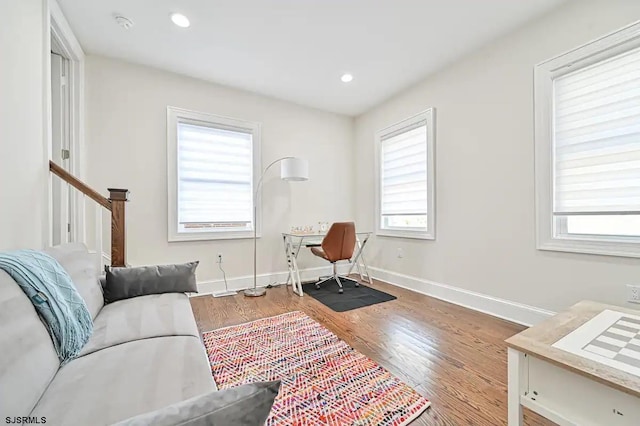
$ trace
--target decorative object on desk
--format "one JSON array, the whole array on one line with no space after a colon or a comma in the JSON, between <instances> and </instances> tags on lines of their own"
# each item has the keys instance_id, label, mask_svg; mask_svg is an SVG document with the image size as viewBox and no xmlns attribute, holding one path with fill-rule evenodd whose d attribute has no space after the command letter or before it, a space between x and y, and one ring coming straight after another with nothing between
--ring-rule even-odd
<instances>
[{"instance_id":1,"label":"decorative object on desk","mask_svg":"<svg viewBox=\"0 0 640 426\"><path fill-rule=\"evenodd\" d=\"M257 288L257 229L256 225L258 196L264 177L269 169L277 163L281 163L281 179L287 181L305 181L309 179L308 161L295 157L282 157L272 162L265 168L260 177L254 193L253 202L254 206L253 223L253 228L254 232L253 239L254 250L253 255L253 287L244 291L245 296L249 296L253 297L262 296L266 293L266 287Z\"/></svg>"},{"instance_id":2,"label":"decorative object on desk","mask_svg":"<svg viewBox=\"0 0 640 426\"><path fill-rule=\"evenodd\" d=\"M316 288L315 282L311 282L303 284L303 289L306 294L314 298L331 309L336 312L344 312L389 301L396 300L397 297L368 286L361 285L356 286L354 280L348 279L341 279L343 285L344 293L342 294L335 292L335 288L331 285L325 286L320 288Z\"/></svg>"},{"instance_id":3,"label":"decorative object on desk","mask_svg":"<svg viewBox=\"0 0 640 426\"><path fill-rule=\"evenodd\" d=\"M404 426L416 419L430 405L429 401L377 363L352 348L334 334L302 312L296 311L277 316L203 333L203 338L214 379L219 389L223 390L247 383L259 381L281 380L281 388L266 422L267 426L304 424L309 425L363 425Z\"/></svg>"},{"instance_id":4,"label":"decorative object on desk","mask_svg":"<svg viewBox=\"0 0 640 426\"><path fill-rule=\"evenodd\" d=\"M315 232L312 225L307 225L305 226L292 226L291 228L291 232L292 234L301 235L307 235L314 234Z\"/></svg>"}]
</instances>

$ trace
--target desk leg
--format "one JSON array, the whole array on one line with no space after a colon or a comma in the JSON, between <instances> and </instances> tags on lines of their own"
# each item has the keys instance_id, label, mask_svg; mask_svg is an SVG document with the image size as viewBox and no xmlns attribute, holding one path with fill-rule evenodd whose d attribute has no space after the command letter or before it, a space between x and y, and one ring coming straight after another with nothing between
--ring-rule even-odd
<instances>
[{"instance_id":1,"label":"desk leg","mask_svg":"<svg viewBox=\"0 0 640 426\"><path fill-rule=\"evenodd\" d=\"M291 238L287 236L283 236L284 241L286 258L289 272L286 283L288 284L291 280L292 286L292 291L300 296L304 295L302 288L302 285L299 270L297 263L297 255L299 251L299 246L297 251L295 249Z\"/></svg>"},{"instance_id":2,"label":"desk leg","mask_svg":"<svg viewBox=\"0 0 640 426\"><path fill-rule=\"evenodd\" d=\"M361 279L365 280L371 285L373 284L371 275L370 274L368 270L368 267L365 258L364 253L361 253L361 256L362 266L364 270L364 277L361 272Z\"/></svg>"},{"instance_id":3,"label":"desk leg","mask_svg":"<svg viewBox=\"0 0 640 426\"><path fill-rule=\"evenodd\" d=\"M525 386L523 378L523 373L525 366L524 359L524 354L512 348L508 348L508 426L522 426L523 422L522 407L520 403L520 396L522 393Z\"/></svg>"},{"instance_id":4,"label":"desk leg","mask_svg":"<svg viewBox=\"0 0 640 426\"><path fill-rule=\"evenodd\" d=\"M354 267L358 267L357 263L360 255L361 249L360 240L356 237L356 244L357 250L355 255L350 261L351 265L348 271L347 275L350 275L353 271Z\"/></svg>"},{"instance_id":5,"label":"desk leg","mask_svg":"<svg viewBox=\"0 0 640 426\"><path fill-rule=\"evenodd\" d=\"M353 271L354 267L358 268L358 272L361 280L367 282L372 286L372 279L369 273L363 251L369 238L368 236L361 242L359 238L356 239L356 243L358 249L355 256L352 261L352 263L347 275L350 275Z\"/></svg>"},{"instance_id":6,"label":"desk leg","mask_svg":"<svg viewBox=\"0 0 640 426\"><path fill-rule=\"evenodd\" d=\"M293 276L292 273L292 264L290 260L290 256L289 245L288 237L285 235L283 235L283 245L285 253L285 258L287 263L288 269L288 275L286 280L285 285L289 285L290 281L291 281Z\"/></svg>"},{"instance_id":7,"label":"desk leg","mask_svg":"<svg viewBox=\"0 0 640 426\"><path fill-rule=\"evenodd\" d=\"M297 294L302 297L304 294L302 287L302 285L298 266L296 257L295 256L292 258L293 266L294 264L295 276L293 286L293 291Z\"/></svg>"}]
</instances>

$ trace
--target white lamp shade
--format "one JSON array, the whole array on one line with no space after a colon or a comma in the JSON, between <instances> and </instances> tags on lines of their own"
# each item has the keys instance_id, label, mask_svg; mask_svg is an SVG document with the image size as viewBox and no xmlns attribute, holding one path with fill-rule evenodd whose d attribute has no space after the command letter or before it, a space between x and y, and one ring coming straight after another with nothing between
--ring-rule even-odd
<instances>
[{"instance_id":1,"label":"white lamp shade","mask_svg":"<svg viewBox=\"0 0 640 426\"><path fill-rule=\"evenodd\" d=\"M294 158L286 158L282 160L281 165L281 179L288 181L305 181L309 179L309 170L308 161L300 158L292 157Z\"/></svg>"}]
</instances>

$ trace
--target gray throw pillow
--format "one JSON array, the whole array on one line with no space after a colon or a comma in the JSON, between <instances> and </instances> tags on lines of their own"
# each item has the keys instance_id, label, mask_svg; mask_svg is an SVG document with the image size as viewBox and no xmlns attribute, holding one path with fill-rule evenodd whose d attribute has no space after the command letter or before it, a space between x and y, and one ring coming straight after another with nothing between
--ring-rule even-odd
<instances>
[{"instance_id":1,"label":"gray throw pillow","mask_svg":"<svg viewBox=\"0 0 640 426\"><path fill-rule=\"evenodd\" d=\"M195 271L199 261L184 264L135 267L105 267L106 276L104 288L105 303L109 303L119 300L146 295L177 292L197 292Z\"/></svg>"},{"instance_id":2,"label":"gray throw pillow","mask_svg":"<svg viewBox=\"0 0 640 426\"><path fill-rule=\"evenodd\" d=\"M249 384L225 390L208 393L147 413L130 418L118 423L113 426L173 426L177 425L192 426L264 426L280 386L280 381Z\"/></svg>"}]
</instances>

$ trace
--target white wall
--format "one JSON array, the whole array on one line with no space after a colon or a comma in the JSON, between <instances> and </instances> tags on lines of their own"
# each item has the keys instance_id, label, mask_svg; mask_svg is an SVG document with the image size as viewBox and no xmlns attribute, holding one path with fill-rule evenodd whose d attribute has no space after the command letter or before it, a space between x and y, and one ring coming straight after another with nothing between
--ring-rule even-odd
<instances>
[{"instance_id":1,"label":"white wall","mask_svg":"<svg viewBox=\"0 0 640 426\"><path fill-rule=\"evenodd\" d=\"M258 244L258 273L286 271L281 232L289 229L291 225L317 225L317 221L353 220L355 207L353 197L353 119L328 113L170 73L103 57L88 56L86 63L86 130L87 182L105 194L107 187L127 188L132 192L126 211L127 259L131 265L166 263L199 260L198 277L199 282L222 279L215 261L218 253L222 253L225 260L224 266L229 278L252 274L252 240L238 240L167 243L167 196L166 109L168 105L262 123L262 166L277 158L288 155L300 156L310 161L310 181L290 184L279 179L279 168L272 169L264 182L263 199L263 235ZM321 266L327 263L301 252L301 267Z\"/></svg>"},{"instance_id":2,"label":"white wall","mask_svg":"<svg viewBox=\"0 0 640 426\"><path fill-rule=\"evenodd\" d=\"M46 0L2 0L0 4L0 16L4 17L0 30L0 161L0 249L27 248L39 248L47 244L48 203L47 199L48 169L47 163L48 153L45 141L46 132L45 109L45 72L48 63L44 54L49 48L45 35L49 32Z\"/></svg>"},{"instance_id":3,"label":"white wall","mask_svg":"<svg viewBox=\"0 0 640 426\"><path fill-rule=\"evenodd\" d=\"M508 35L441 71L356 119L356 149L358 156L356 179L357 220L360 226L374 227L374 195L371 190L374 177L374 132L429 107L437 107L436 170L437 241L425 241L378 237L369 248L369 261L378 268L505 299L556 311L582 299L592 299L622 305L626 299L625 284L640 283L640 259L634 259L539 251L535 247L533 111L533 68L535 64L624 26L640 18L640 0L575 0L546 16ZM397 248L404 248L404 258L397 258Z\"/></svg>"}]
</instances>

